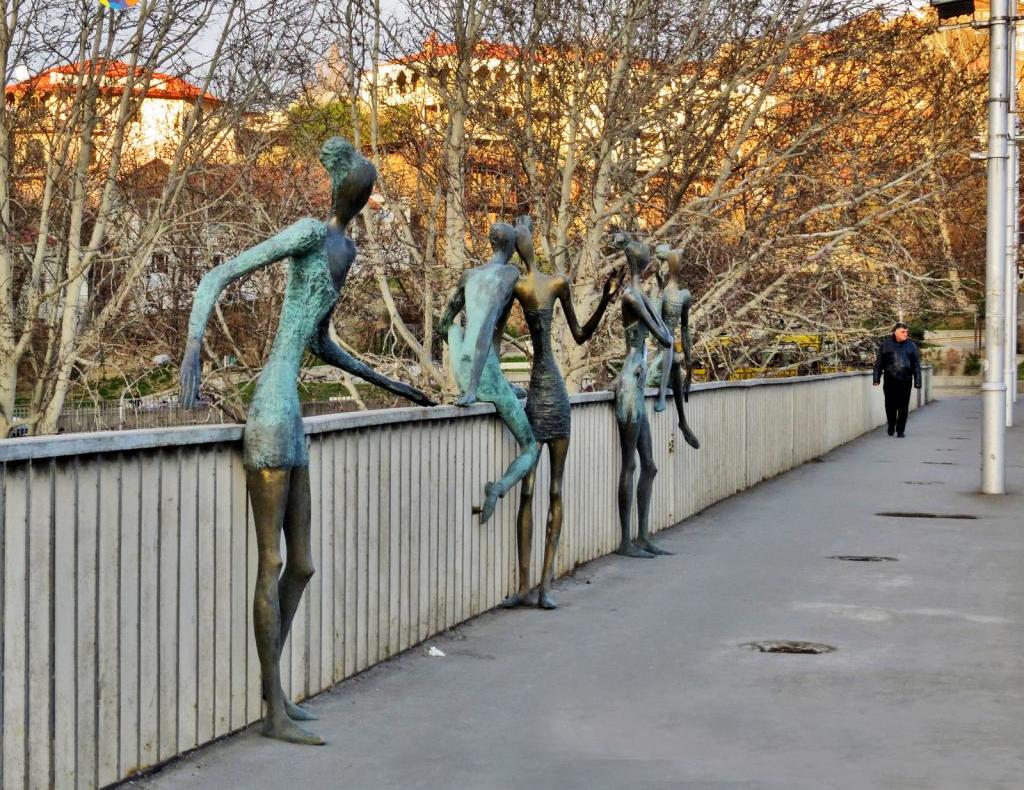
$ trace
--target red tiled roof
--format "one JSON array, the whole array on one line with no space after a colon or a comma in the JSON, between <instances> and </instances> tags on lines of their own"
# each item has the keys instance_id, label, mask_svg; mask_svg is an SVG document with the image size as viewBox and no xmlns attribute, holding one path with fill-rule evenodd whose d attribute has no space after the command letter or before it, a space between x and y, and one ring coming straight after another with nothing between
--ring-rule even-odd
<instances>
[{"instance_id":1,"label":"red tiled roof","mask_svg":"<svg viewBox=\"0 0 1024 790\"><path fill-rule=\"evenodd\" d=\"M67 65L50 68L27 80L5 86L5 95L10 96L20 96L28 93L47 94L69 89L75 84L74 77L86 71L93 71L100 83L100 93L104 95L122 95L124 88L115 82L128 77L130 66L122 61L97 62L84 61ZM146 98L194 100L200 97L207 101L220 102L210 93L204 93L197 87L181 78L154 70L149 81L149 87L145 94ZM145 68L135 67L135 79L142 79L145 74ZM136 84L134 92L139 93L142 89Z\"/></svg>"},{"instance_id":2,"label":"red tiled roof","mask_svg":"<svg viewBox=\"0 0 1024 790\"><path fill-rule=\"evenodd\" d=\"M412 63L454 56L457 52L457 46L453 43L443 43L435 33L431 33L424 41L421 51L399 58L392 62L405 63ZM521 59L523 53L520 47L486 41L479 41L476 46L474 53L476 57L504 60L512 60Z\"/></svg>"}]
</instances>

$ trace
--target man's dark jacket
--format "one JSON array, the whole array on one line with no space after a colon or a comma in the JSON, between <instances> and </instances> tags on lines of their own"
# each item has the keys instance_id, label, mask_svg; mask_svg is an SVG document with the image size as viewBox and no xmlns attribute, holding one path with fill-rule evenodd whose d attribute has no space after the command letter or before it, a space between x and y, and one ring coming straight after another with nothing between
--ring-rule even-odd
<instances>
[{"instance_id":1,"label":"man's dark jacket","mask_svg":"<svg viewBox=\"0 0 1024 790\"><path fill-rule=\"evenodd\" d=\"M918 388L922 387L921 376L920 356L916 345L909 338L905 341L899 342L892 336L888 336L880 344L873 371L873 380L875 384L879 383L884 372L887 381L906 383L913 379L914 387Z\"/></svg>"}]
</instances>

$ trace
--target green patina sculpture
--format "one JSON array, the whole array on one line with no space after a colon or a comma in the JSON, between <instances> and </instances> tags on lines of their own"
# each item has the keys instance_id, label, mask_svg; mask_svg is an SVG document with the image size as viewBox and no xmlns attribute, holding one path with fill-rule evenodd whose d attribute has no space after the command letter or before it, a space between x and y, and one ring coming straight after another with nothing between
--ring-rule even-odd
<instances>
[{"instance_id":1,"label":"green patina sculpture","mask_svg":"<svg viewBox=\"0 0 1024 790\"><path fill-rule=\"evenodd\" d=\"M262 267L290 257L284 302L277 332L251 404L244 432L244 460L258 546L258 567L253 605L255 638L261 666L263 696L268 705L262 731L267 736L296 743L321 745L325 741L294 722L316 718L312 713L286 699L280 680L280 655L301 596L314 571L310 541L310 489L307 453L296 380L306 349L330 364L422 405L434 405L425 393L379 374L344 351L330 336L330 318L357 250L346 230L348 224L366 204L376 178L376 169L346 141L336 136L323 144L320 158L331 177L333 215L327 223L308 217L205 274L197 290L189 323L189 336L181 369L180 390L182 407L192 408L199 394L201 340L217 299L227 284ZM283 531L287 548L287 564L282 566L280 536Z\"/></svg>"},{"instance_id":2,"label":"green patina sculpture","mask_svg":"<svg viewBox=\"0 0 1024 790\"><path fill-rule=\"evenodd\" d=\"M641 277L650 262L649 246L633 241L626 233L616 233L612 244L624 251L630 268L631 277L622 294L622 318L627 349L627 355L615 384L616 398L616 417L618 422L622 464L618 484L618 503L621 537L616 553L632 557L648 557L671 553L652 543L649 532L649 512L654 479L657 473L653 458L651 432L645 403L645 387L648 376L645 345L648 333L652 333L660 344L667 349L672 346L672 335L652 306L643 290ZM632 508L634 472L638 453L640 460L640 476L637 488L638 535L636 541L630 540L630 519Z\"/></svg>"},{"instance_id":3,"label":"green patina sculpture","mask_svg":"<svg viewBox=\"0 0 1024 790\"><path fill-rule=\"evenodd\" d=\"M461 394L455 405L471 405L478 400L492 403L520 446L521 453L514 459L500 479L486 484L484 502L480 509L480 520L482 524L491 517L499 498L531 471L539 456L539 447L517 393L501 373L499 359L500 343L512 304L513 291L519 278L519 270L509 262L515 249L516 230L506 223L495 223L490 228L489 237L493 252L491 259L483 265L466 271L449 300L436 332L449 344L451 362ZM465 313L465 327L454 324L459 313Z\"/></svg>"},{"instance_id":4,"label":"green patina sculpture","mask_svg":"<svg viewBox=\"0 0 1024 790\"><path fill-rule=\"evenodd\" d=\"M614 274L605 282L602 297L590 319L581 327L575 313L570 282L564 275L547 275L536 268L532 232L532 222L527 215L517 219L516 249L527 271L515 285L514 296L523 309L533 345L533 358L526 413L537 442L548 446L551 469L545 546L540 582L536 594L530 593L529 574L533 527L533 499L536 467L531 469L523 482L517 521L517 545L519 565L518 591L503 602L506 607L537 605L545 609L557 608L551 592L554 563L562 525L562 482L570 438L571 410L567 389L554 355L551 336L555 303L560 303L571 334L578 344L586 343L596 330L614 294L613 285L619 275Z\"/></svg>"},{"instance_id":5,"label":"green patina sculpture","mask_svg":"<svg viewBox=\"0 0 1024 790\"><path fill-rule=\"evenodd\" d=\"M692 348L689 324L689 312L692 301L690 290L680 287L684 251L671 249L662 244L656 251L657 257L668 265L668 276L664 277L658 272L660 293L653 305L672 336L679 327L681 332L682 362L686 369L685 379L682 374L679 356L673 348L663 349L652 367L652 372L657 372L659 393L654 408L657 413L665 410L668 385L671 379L673 396L678 418L678 425L688 445L696 449L700 447L699 441L688 426L685 415L684 406L688 399L692 378Z\"/></svg>"}]
</instances>

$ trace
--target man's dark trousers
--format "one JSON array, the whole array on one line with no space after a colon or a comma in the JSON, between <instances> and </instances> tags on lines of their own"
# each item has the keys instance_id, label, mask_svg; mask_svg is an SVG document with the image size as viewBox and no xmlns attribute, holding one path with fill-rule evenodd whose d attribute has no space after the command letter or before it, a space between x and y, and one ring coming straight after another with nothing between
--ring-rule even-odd
<instances>
[{"instance_id":1,"label":"man's dark trousers","mask_svg":"<svg viewBox=\"0 0 1024 790\"><path fill-rule=\"evenodd\" d=\"M883 387L888 428L890 435L894 429L897 434L904 434L908 414L910 398L913 386L913 380L902 381L886 375L883 383Z\"/></svg>"}]
</instances>

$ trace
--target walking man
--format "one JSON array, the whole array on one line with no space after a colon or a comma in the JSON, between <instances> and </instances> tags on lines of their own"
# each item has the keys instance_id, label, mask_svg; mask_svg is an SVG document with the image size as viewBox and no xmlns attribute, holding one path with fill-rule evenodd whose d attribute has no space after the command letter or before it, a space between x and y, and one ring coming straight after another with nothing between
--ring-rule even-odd
<instances>
[{"instance_id":1,"label":"walking man","mask_svg":"<svg viewBox=\"0 0 1024 790\"><path fill-rule=\"evenodd\" d=\"M891 335L885 338L880 344L873 371L873 385L878 386L884 372L884 393L888 435L904 439L911 391L911 387L918 389L922 387L920 356L915 343L909 339L909 330L907 324L897 321Z\"/></svg>"}]
</instances>

